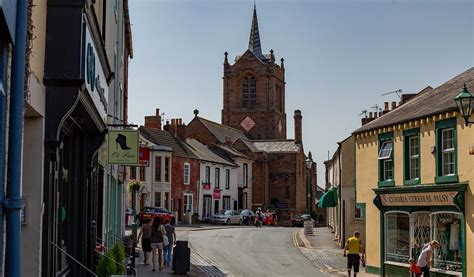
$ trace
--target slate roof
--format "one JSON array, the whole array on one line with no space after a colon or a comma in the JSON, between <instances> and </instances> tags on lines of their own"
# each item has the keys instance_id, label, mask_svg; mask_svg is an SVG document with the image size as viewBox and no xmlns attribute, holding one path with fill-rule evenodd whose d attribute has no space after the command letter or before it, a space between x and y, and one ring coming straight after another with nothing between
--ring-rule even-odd
<instances>
[{"instance_id":1,"label":"slate roof","mask_svg":"<svg viewBox=\"0 0 474 277\"><path fill-rule=\"evenodd\" d=\"M222 158L209 149L208 146L205 145L194 139L187 139L186 141L190 148L197 157L201 160L203 160L209 162L221 164L231 166L237 166L236 164L228 161Z\"/></svg>"},{"instance_id":2,"label":"slate roof","mask_svg":"<svg viewBox=\"0 0 474 277\"><path fill-rule=\"evenodd\" d=\"M201 117L197 117L198 120L217 138L220 143L222 143L226 142L226 138L229 138L233 143L234 141L240 138L243 140L245 140L249 141L245 134L241 131L221 124L205 119Z\"/></svg>"},{"instance_id":3,"label":"slate roof","mask_svg":"<svg viewBox=\"0 0 474 277\"><path fill-rule=\"evenodd\" d=\"M141 126L139 128L140 135L141 135L153 143L166 146L171 147L174 155L181 157L188 158L192 158L196 159L197 157L189 147L187 144L172 135L167 131Z\"/></svg>"},{"instance_id":4,"label":"slate roof","mask_svg":"<svg viewBox=\"0 0 474 277\"><path fill-rule=\"evenodd\" d=\"M397 108L354 131L354 134L394 125L428 117L438 114L451 111L457 111L457 107L454 98L462 89L465 82L471 93L474 93L474 67L472 67L467 70L432 90L424 90L406 103Z\"/></svg>"},{"instance_id":5,"label":"slate roof","mask_svg":"<svg viewBox=\"0 0 474 277\"><path fill-rule=\"evenodd\" d=\"M296 144L294 140L260 140L258 141L253 141L253 143L257 150L266 152L271 153L279 152L280 153L298 153L300 150L300 146Z\"/></svg>"},{"instance_id":6,"label":"slate roof","mask_svg":"<svg viewBox=\"0 0 474 277\"><path fill-rule=\"evenodd\" d=\"M234 157L238 157L251 160L251 158L247 157L247 156L240 152L235 149L232 148L225 145L215 145L215 147L217 147L225 151L230 154L230 155Z\"/></svg>"}]
</instances>

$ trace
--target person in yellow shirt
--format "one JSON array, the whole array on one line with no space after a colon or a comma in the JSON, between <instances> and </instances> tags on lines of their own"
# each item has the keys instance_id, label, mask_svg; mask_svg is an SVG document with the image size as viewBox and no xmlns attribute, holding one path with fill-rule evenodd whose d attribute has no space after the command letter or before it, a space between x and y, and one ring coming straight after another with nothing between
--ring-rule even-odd
<instances>
[{"instance_id":1,"label":"person in yellow shirt","mask_svg":"<svg viewBox=\"0 0 474 277\"><path fill-rule=\"evenodd\" d=\"M352 266L354 269L354 277L356 276L359 271L360 259L360 255L358 254L362 254L362 258L364 258L364 252L362 244L362 242L360 239L360 234L357 230L352 237L348 238L345 244L344 253L344 257L348 256L347 257L347 262L348 276L352 276L351 275Z\"/></svg>"}]
</instances>

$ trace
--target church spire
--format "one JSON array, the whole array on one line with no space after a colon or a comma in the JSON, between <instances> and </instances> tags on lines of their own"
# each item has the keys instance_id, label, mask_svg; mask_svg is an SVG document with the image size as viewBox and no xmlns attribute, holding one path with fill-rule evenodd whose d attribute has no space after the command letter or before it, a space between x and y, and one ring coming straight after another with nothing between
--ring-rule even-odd
<instances>
[{"instance_id":1,"label":"church spire","mask_svg":"<svg viewBox=\"0 0 474 277\"><path fill-rule=\"evenodd\" d=\"M254 2L254 7L252 23L250 35L249 44L248 49L253 52L255 56L256 56L263 61L267 60L266 59L264 55L262 53L258 24L256 8L255 0Z\"/></svg>"}]
</instances>

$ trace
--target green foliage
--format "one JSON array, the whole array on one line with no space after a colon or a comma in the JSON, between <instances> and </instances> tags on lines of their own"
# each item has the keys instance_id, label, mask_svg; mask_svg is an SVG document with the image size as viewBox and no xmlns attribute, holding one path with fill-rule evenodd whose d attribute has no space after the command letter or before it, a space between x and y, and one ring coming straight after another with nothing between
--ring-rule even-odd
<instances>
[{"instance_id":1,"label":"green foliage","mask_svg":"<svg viewBox=\"0 0 474 277\"><path fill-rule=\"evenodd\" d=\"M124 273L124 268L125 254L123 246L120 242L116 242L114 246L111 249L107 250L105 254L100 256L97 266L96 271L99 277L109 277L112 275L119 275Z\"/></svg>"}]
</instances>

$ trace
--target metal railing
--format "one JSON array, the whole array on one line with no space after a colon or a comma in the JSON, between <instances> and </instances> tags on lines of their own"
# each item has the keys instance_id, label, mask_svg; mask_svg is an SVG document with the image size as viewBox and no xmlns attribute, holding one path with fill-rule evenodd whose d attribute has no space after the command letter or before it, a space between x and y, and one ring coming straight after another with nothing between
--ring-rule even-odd
<instances>
[{"instance_id":1,"label":"metal railing","mask_svg":"<svg viewBox=\"0 0 474 277\"><path fill-rule=\"evenodd\" d=\"M53 242L51 241L49 242L58 250L64 254L77 264L88 272L93 276L97 277L98 275L84 265L79 261L69 254L64 250Z\"/></svg>"}]
</instances>

